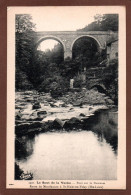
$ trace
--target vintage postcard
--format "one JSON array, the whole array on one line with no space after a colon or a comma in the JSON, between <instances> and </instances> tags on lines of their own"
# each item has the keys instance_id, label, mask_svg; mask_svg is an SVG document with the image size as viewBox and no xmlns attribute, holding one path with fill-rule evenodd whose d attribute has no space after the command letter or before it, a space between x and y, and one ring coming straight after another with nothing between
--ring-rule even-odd
<instances>
[{"instance_id":1,"label":"vintage postcard","mask_svg":"<svg viewBox=\"0 0 131 195\"><path fill-rule=\"evenodd\" d=\"M32 7L12 6L7 8L7 72L7 161L6 187L14 189L122 189L126 189L126 21L126 10L124 6L48 6Z\"/></svg>"}]
</instances>

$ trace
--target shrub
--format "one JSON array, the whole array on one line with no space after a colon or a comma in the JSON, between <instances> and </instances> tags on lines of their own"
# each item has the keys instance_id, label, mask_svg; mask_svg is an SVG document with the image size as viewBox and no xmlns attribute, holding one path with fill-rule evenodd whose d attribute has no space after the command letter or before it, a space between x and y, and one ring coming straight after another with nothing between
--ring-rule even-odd
<instances>
[{"instance_id":1,"label":"shrub","mask_svg":"<svg viewBox=\"0 0 131 195\"><path fill-rule=\"evenodd\" d=\"M15 180L20 180L20 177L21 175L24 171L21 169L20 168L18 164L16 162L15 164Z\"/></svg>"}]
</instances>

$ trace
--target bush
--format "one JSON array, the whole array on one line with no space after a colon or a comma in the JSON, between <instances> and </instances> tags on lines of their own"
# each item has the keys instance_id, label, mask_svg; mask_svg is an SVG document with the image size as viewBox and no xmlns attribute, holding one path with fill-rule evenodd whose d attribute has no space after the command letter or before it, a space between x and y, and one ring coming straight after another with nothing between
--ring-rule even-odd
<instances>
[{"instance_id":1,"label":"bush","mask_svg":"<svg viewBox=\"0 0 131 195\"><path fill-rule=\"evenodd\" d=\"M16 162L15 164L15 180L20 180L20 177L21 175L24 171L21 169L20 168L18 164Z\"/></svg>"},{"instance_id":2,"label":"bush","mask_svg":"<svg viewBox=\"0 0 131 195\"><path fill-rule=\"evenodd\" d=\"M109 66L104 69L103 76L103 82L107 89L107 91L112 100L114 101L117 106L118 102L118 59L114 59L111 61L110 62Z\"/></svg>"},{"instance_id":3,"label":"bush","mask_svg":"<svg viewBox=\"0 0 131 195\"><path fill-rule=\"evenodd\" d=\"M74 88L81 88L82 86L82 80L80 76L76 76L75 78L74 76Z\"/></svg>"},{"instance_id":4,"label":"bush","mask_svg":"<svg viewBox=\"0 0 131 195\"><path fill-rule=\"evenodd\" d=\"M51 77L53 78L48 78L43 81L39 87L39 91L44 92L51 92L51 95L54 96L59 96L63 94L64 92L68 91L69 87L69 81L62 77L57 75L58 76Z\"/></svg>"},{"instance_id":5,"label":"bush","mask_svg":"<svg viewBox=\"0 0 131 195\"><path fill-rule=\"evenodd\" d=\"M29 80L28 76L26 75L27 74L22 71L20 70L22 69L16 68L16 72L15 87L16 91L19 90L30 90L34 88L32 84Z\"/></svg>"}]
</instances>

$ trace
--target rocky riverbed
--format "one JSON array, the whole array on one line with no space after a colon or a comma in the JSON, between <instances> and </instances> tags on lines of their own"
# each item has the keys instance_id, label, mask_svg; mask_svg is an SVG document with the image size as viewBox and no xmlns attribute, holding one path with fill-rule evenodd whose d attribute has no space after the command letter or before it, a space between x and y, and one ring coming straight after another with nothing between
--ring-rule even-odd
<instances>
[{"instance_id":1,"label":"rocky riverbed","mask_svg":"<svg viewBox=\"0 0 131 195\"><path fill-rule=\"evenodd\" d=\"M108 97L106 95L94 90L88 90L84 89L79 92L75 91L71 91L63 96L56 99L52 98L49 93L40 93L36 91L16 92L15 112L15 120L16 124L15 131L16 135L20 135L37 133L62 129L65 130L70 130L78 128L84 128L88 129L93 121L91 120L96 120L96 113L102 109L107 110L108 108L113 106L113 101Z\"/></svg>"}]
</instances>

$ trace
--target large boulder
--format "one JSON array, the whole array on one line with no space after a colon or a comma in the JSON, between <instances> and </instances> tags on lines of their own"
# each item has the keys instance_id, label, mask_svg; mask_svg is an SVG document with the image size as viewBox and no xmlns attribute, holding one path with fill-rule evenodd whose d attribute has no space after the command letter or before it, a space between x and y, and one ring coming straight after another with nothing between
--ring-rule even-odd
<instances>
[{"instance_id":1,"label":"large boulder","mask_svg":"<svg viewBox=\"0 0 131 195\"><path fill-rule=\"evenodd\" d=\"M109 105L113 105L114 103L114 101L110 99L106 99L106 104Z\"/></svg>"},{"instance_id":2,"label":"large boulder","mask_svg":"<svg viewBox=\"0 0 131 195\"><path fill-rule=\"evenodd\" d=\"M56 129L62 129L64 125L64 122L61 120L57 118L53 121L53 128Z\"/></svg>"},{"instance_id":3,"label":"large boulder","mask_svg":"<svg viewBox=\"0 0 131 195\"><path fill-rule=\"evenodd\" d=\"M41 118L38 116L36 111L33 112L33 113L29 115L30 114L26 114L22 116L22 119L28 121L42 121L43 120L42 116Z\"/></svg>"},{"instance_id":4,"label":"large boulder","mask_svg":"<svg viewBox=\"0 0 131 195\"><path fill-rule=\"evenodd\" d=\"M41 125L41 130L42 132L46 132L52 130L53 128L53 122L54 121L50 120L46 122L43 122Z\"/></svg>"},{"instance_id":5,"label":"large boulder","mask_svg":"<svg viewBox=\"0 0 131 195\"><path fill-rule=\"evenodd\" d=\"M20 111L16 114L15 119L17 120L21 120L22 115Z\"/></svg>"},{"instance_id":6,"label":"large boulder","mask_svg":"<svg viewBox=\"0 0 131 195\"><path fill-rule=\"evenodd\" d=\"M41 111L37 112L37 114L38 118L42 119L45 118L46 114L47 116L47 112L45 111Z\"/></svg>"},{"instance_id":7,"label":"large boulder","mask_svg":"<svg viewBox=\"0 0 131 195\"><path fill-rule=\"evenodd\" d=\"M82 101L75 101L74 103L73 101L73 106L78 106L78 107L82 106Z\"/></svg>"},{"instance_id":8,"label":"large boulder","mask_svg":"<svg viewBox=\"0 0 131 195\"><path fill-rule=\"evenodd\" d=\"M50 102L50 106L53 107L58 107L52 102Z\"/></svg>"},{"instance_id":9,"label":"large boulder","mask_svg":"<svg viewBox=\"0 0 131 195\"><path fill-rule=\"evenodd\" d=\"M16 135L23 135L27 134L32 131L35 132L33 131L38 131L39 129L40 127L41 129L42 124L39 122L35 122L33 123L27 123L18 125L15 127L15 131Z\"/></svg>"},{"instance_id":10,"label":"large boulder","mask_svg":"<svg viewBox=\"0 0 131 195\"><path fill-rule=\"evenodd\" d=\"M32 109L37 109L41 108L41 106L39 102L35 102L32 107Z\"/></svg>"},{"instance_id":11,"label":"large boulder","mask_svg":"<svg viewBox=\"0 0 131 195\"><path fill-rule=\"evenodd\" d=\"M82 113L81 112L79 116L81 117L85 117L86 115Z\"/></svg>"},{"instance_id":12,"label":"large boulder","mask_svg":"<svg viewBox=\"0 0 131 195\"><path fill-rule=\"evenodd\" d=\"M64 126L63 127L63 128L68 129L78 128L81 127L82 124L80 119L76 118L77 117L72 117L72 118L65 122Z\"/></svg>"}]
</instances>

